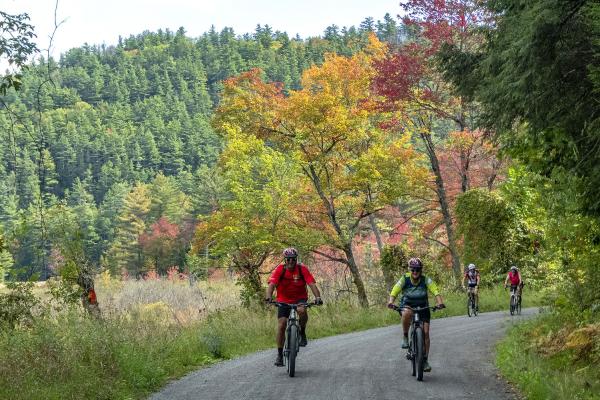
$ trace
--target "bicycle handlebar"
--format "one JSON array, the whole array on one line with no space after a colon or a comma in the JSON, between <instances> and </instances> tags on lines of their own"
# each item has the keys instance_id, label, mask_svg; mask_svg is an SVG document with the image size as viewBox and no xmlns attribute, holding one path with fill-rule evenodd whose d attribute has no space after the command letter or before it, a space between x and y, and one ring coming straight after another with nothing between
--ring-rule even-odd
<instances>
[{"instance_id":1,"label":"bicycle handlebar","mask_svg":"<svg viewBox=\"0 0 600 400\"><path fill-rule=\"evenodd\" d=\"M295 303L295 304L279 302L275 301L270 301L272 302L268 303L274 305L278 307L282 307L286 306L287 307L296 308L299 306L303 306L308 308L313 306L317 306L322 305L315 302L305 303Z\"/></svg>"},{"instance_id":2,"label":"bicycle handlebar","mask_svg":"<svg viewBox=\"0 0 600 400\"><path fill-rule=\"evenodd\" d=\"M394 305L393 305L392 309L398 312L400 312L404 309L409 309L413 311L423 311L429 309L433 311L439 310L441 309L437 307L439 306L416 307L406 306L401 307Z\"/></svg>"}]
</instances>

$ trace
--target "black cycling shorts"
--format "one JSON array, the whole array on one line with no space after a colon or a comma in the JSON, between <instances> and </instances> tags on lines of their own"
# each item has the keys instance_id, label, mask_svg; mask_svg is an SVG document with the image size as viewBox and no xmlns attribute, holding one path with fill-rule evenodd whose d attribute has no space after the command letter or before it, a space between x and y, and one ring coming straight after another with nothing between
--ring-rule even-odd
<instances>
[{"instance_id":1,"label":"black cycling shorts","mask_svg":"<svg viewBox=\"0 0 600 400\"><path fill-rule=\"evenodd\" d=\"M424 322L429 323L431 319L431 312L429 308L427 308L427 309L419 311L418 312L420 320L420 321Z\"/></svg>"},{"instance_id":2,"label":"black cycling shorts","mask_svg":"<svg viewBox=\"0 0 600 400\"><path fill-rule=\"evenodd\" d=\"M291 310L291 307L287 306L278 306L277 309L277 318L288 318L290 314ZM308 299L301 299L296 302L298 303L307 303Z\"/></svg>"},{"instance_id":3,"label":"black cycling shorts","mask_svg":"<svg viewBox=\"0 0 600 400\"><path fill-rule=\"evenodd\" d=\"M477 283L468 283L468 286L469 288L473 288L477 286Z\"/></svg>"}]
</instances>

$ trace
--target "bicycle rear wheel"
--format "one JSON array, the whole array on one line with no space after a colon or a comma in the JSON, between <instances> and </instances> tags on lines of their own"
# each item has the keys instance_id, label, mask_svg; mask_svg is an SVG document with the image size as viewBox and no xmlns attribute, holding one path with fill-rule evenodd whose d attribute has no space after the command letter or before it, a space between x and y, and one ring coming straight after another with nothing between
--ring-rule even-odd
<instances>
[{"instance_id":1,"label":"bicycle rear wheel","mask_svg":"<svg viewBox=\"0 0 600 400\"><path fill-rule=\"evenodd\" d=\"M424 366L424 354L425 350L424 343L424 336L423 331L421 327L417 327L415 331L416 352L415 357L416 368L417 380L421 382L423 378Z\"/></svg>"},{"instance_id":2,"label":"bicycle rear wheel","mask_svg":"<svg viewBox=\"0 0 600 400\"><path fill-rule=\"evenodd\" d=\"M293 378L295 374L295 363L297 354L298 346L298 327L295 325L290 325L288 333L287 344L288 346L287 367L288 375Z\"/></svg>"}]
</instances>

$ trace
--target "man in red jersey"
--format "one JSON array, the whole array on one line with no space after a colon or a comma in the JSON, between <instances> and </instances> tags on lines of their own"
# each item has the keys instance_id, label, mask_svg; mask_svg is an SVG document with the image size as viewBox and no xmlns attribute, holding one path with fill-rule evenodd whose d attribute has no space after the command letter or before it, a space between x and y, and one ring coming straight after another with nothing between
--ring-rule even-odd
<instances>
[{"instance_id":1,"label":"man in red jersey","mask_svg":"<svg viewBox=\"0 0 600 400\"><path fill-rule=\"evenodd\" d=\"M283 251L284 263L277 265L268 281L268 285L266 293L266 302L271 302L274 290L277 288L276 302L293 304L302 303L308 302L308 295L306 287L308 284L314 296L316 304L322 304L319 290L316 285L315 279L305 265L297 262L298 252L293 248L288 248ZM291 309L288 307L278 307L278 327L276 337L278 352L275 364L277 366L283 366L283 350L287 320L290 314ZM307 309L300 305L297 309L301 328L299 346L307 346L306 330L306 326L308 319Z\"/></svg>"}]
</instances>

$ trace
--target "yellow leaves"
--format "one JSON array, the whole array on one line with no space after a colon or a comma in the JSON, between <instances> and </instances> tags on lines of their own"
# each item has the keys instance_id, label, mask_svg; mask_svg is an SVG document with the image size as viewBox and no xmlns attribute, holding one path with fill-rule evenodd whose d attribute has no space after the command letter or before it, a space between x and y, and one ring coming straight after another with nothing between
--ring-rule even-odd
<instances>
[{"instance_id":1,"label":"yellow leaves","mask_svg":"<svg viewBox=\"0 0 600 400\"><path fill-rule=\"evenodd\" d=\"M385 58L388 52L388 45L385 43L380 41L374 33L370 31L368 38L369 44L363 52L370 58L370 61L376 61L381 60Z\"/></svg>"},{"instance_id":2,"label":"yellow leaves","mask_svg":"<svg viewBox=\"0 0 600 400\"><path fill-rule=\"evenodd\" d=\"M471 131L467 129L462 131L454 131L449 134L449 138L447 144L450 149L461 150L466 150L472 147L475 143L481 136L481 133L478 131Z\"/></svg>"},{"instance_id":3,"label":"yellow leaves","mask_svg":"<svg viewBox=\"0 0 600 400\"><path fill-rule=\"evenodd\" d=\"M579 357L583 357L587 353L593 350L594 345L600 343L600 323L595 324L591 324L571 332L567 338L565 345L566 349L574 350L578 355Z\"/></svg>"},{"instance_id":4,"label":"yellow leaves","mask_svg":"<svg viewBox=\"0 0 600 400\"><path fill-rule=\"evenodd\" d=\"M238 76L227 79L224 83L223 95L213 121L214 126L219 132L228 125L238 126L245 131L259 135L263 132L274 128L277 124L277 116L276 112L278 105L283 99L281 88L274 84L264 83L261 76L263 72L259 69L254 69Z\"/></svg>"}]
</instances>

